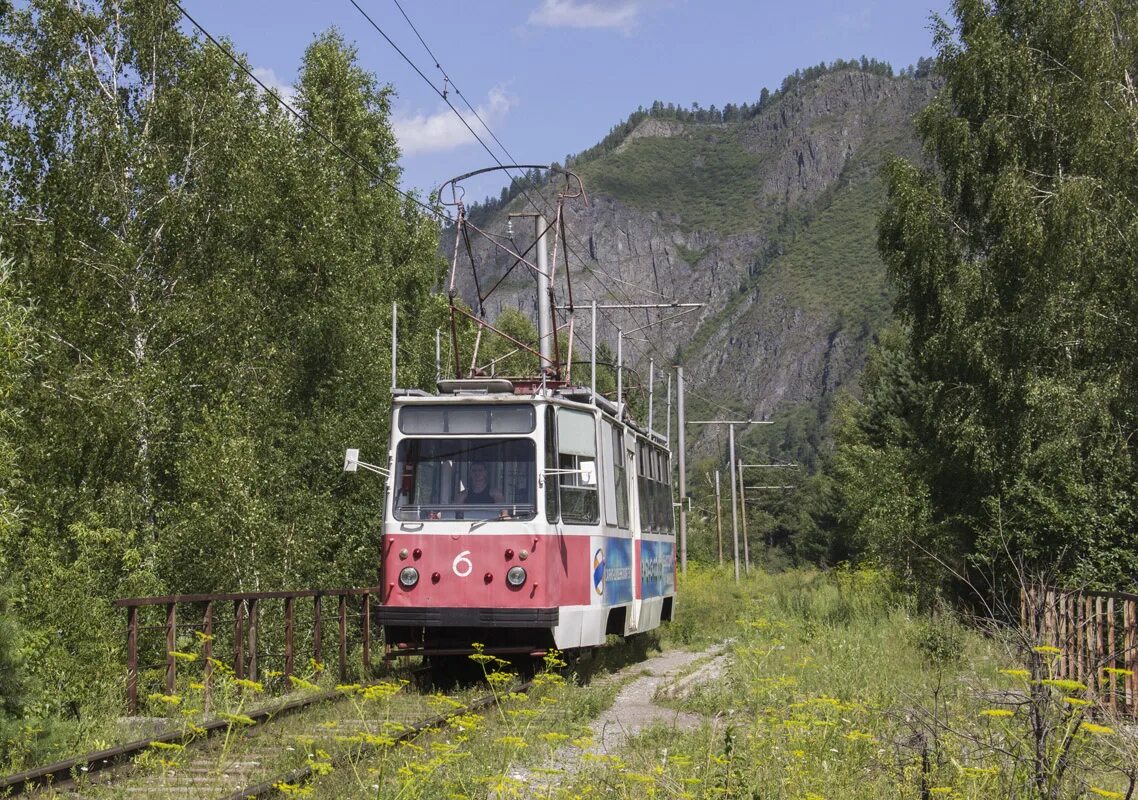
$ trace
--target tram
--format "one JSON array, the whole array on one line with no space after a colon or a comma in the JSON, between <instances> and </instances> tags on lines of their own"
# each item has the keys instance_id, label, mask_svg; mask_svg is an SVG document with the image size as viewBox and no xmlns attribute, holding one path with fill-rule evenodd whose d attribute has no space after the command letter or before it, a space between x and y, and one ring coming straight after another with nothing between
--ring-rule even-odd
<instances>
[{"instance_id":1,"label":"tram","mask_svg":"<svg viewBox=\"0 0 1138 800\"><path fill-rule=\"evenodd\" d=\"M464 373L455 358L455 377L438 380L436 393L394 389L381 555L382 604L378 611L389 655L421 654L432 658L468 654L478 647L489 653L539 655L551 648L570 652L603 644L609 635L627 636L651 630L674 615L677 552L673 515L670 455L665 437L634 421L618 389L615 401L596 393L595 345L590 387L574 386L567 378L572 361L573 317L558 322L554 315L559 237L566 235L562 207L566 199L586 199L579 177L552 167L567 180L552 222L535 213L534 243L524 253L494 236L488 240L536 275L540 351L509 340L539 358L539 374L517 378L493 377L473 362ZM452 352L459 353L457 316L464 315L480 326L474 344L475 360L482 334L500 333L480 314L476 318L455 301L458 252L470 254L475 286L480 285L469 239L482 231L467 225L462 202L457 199L456 245L450 281ZM569 352L563 359L557 336L565 334ZM545 239L552 232L554 256L550 265ZM566 268L569 309L574 305Z\"/></svg>"},{"instance_id":2,"label":"tram","mask_svg":"<svg viewBox=\"0 0 1138 800\"><path fill-rule=\"evenodd\" d=\"M449 394L395 398L382 552L383 598L379 614L387 642L398 651L438 655L466 654L476 641L489 652L538 654L551 647L564 651L601 645L609 634L625 636L655 628L673 616L676 557L668 449L660 438L617 419L613 405L572 389L521 393L507 380L444 381Z\"/></svg>"}]
</instances>

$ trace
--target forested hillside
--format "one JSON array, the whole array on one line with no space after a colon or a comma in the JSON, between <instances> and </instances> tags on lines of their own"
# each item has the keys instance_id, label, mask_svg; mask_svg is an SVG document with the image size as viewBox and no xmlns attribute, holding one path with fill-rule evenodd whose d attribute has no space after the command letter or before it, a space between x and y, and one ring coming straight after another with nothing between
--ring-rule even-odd
<instances>
[{"instance_id":1,"label":"forested hillside","mask_svg":"<svg viewBox=\"0 0 1138 800\"><path fill-rule=\"evenodd\" d=\"M429 294L438 277L437 228L427 214L373 176L395 181L397 152L389 124L389 91L356 65L354 51L335 31L317 37L303 57L295 102L299 112L346 149L350 159L292 120L216 47L180 33L176 7L162 4L80 5L41 0L0 17L0 335L0 573L3 577L0 615L0 714L20 709L31 716L81 714L86 702L117 694L122 618L109 607L112 598L148 594L356 585L375 582L379 482L347 479L338 470L346 444L374 454L386 448L391 300L402 304L400 383L413 386L433 377L433 333L443 306ZM6 663L18 654L25 665L18 688ZM23 631L15 649L9 631L13 614Z\"/></svg>"}]
</instances>

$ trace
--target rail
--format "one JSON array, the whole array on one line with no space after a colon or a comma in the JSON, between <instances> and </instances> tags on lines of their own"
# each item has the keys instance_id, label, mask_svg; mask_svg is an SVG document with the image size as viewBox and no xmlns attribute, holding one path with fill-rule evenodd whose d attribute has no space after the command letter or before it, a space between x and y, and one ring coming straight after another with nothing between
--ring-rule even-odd
<instances>
[{"instance_id":1,"label":"rail","mask_svg":"<svg viewBox=\"0 0 1138 800\"><path fill-rule=\"evenodd\" d=\"M287 691L296 672L298 600L312 599L311 615L307 619L313 663L324 664L324 627L327 622L334 622L338 636L337 660L341 681L348 675L350 635L348 619L357 620L363 669L371 667L372 597L381 595L378 588L344 589L191 594L119 599L113 605L127 610L127 656L126 697L129 714L136 715L139 707L140 649L146 649L140 635L157 629L164 633L164 660L147 668L164 668L164 693L169 695L175 692L179 659L183 654L178 649L179 634L192 629L200 641L203 669L202 679L208 704L215 666L221 662L215 660L216 610L219 605L232 604L233 614L224 621L226 631L231 631L232 652L230 660L235 678L257 680L262 658L269 655L262 640L264 604L280 600L283 607L283 627L272 632L280 637L282 686ZM164 619L158 624L142 625L143 610L153 607L164 609ZM336 613L333 618L325 613L324 602L326 598L336 601ZM194 622L182 625L178 620L192 616ZM358 603L358 611L349 612L349 602Z\"/></svg>"}]
</instances>

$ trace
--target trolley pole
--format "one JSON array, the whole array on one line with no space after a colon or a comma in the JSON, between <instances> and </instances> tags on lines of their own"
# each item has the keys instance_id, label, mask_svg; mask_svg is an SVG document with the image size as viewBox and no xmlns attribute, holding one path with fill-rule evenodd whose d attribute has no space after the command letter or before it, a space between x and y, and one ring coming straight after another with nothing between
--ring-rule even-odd
<instances>
[{"instance_id":1,"label":"trolley pole","mask_svg":"<svg viewBox=\"0 0 1138 800\"><path fill-rule=\"evenodd\" d=\"M677 366L678 406L679 489L680 515L680 545L681 571L686 577L687 559L687 514L685 505L686 495L686 454L684 391L683 366Z\"/></svg>"}]
</instances>

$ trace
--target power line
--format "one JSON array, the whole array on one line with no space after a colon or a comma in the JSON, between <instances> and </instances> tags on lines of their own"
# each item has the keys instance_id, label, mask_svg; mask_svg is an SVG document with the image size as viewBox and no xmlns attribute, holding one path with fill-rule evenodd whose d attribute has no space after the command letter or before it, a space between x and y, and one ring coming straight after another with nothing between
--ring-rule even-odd
<instances>
[{"instance_id":1,"label":"power line","mask_svg":"<svg viewBox=\"0 0 1138 800\"><path fill-rule=\"evenodd\" d=\"M429 78L422 71L359 4L356 0L349 0L352 4L367 21L415 72L427 83L459 119L465 127L495 162L498 166L504 168L509 175L511 169L505 165L473 128L466 119L451 102L444 91L439 90ZM522 192L535 209L542 210L522 186ZM479 117L481 123L492 136L494 135ZM416 35L423 41L421 37L416 30Z\"/></svg>"},{"instance_id":2,"label":"power line","mask_svg":"<svg viewBox=\"0 0 1138 800\"><path fill-rule=\"evenodd\" d=\"M431 58L434 62L435 66L442 74L444 78L444 97L447 83L451 86L483 127L490 135L502 150L511 162L517 163L517 160L490 128L474 106L468 100L456 83L452 80L405 11L398 0L392 0Z\"/></svg>"},{"instance_id":3,"label":"power line","mask_svg":"<svg viewBox=\"0 0 1138 800\"><path fill-rule=\"evenodd\" d=\"M426 76L354 0L349 0L396 51L432 88L451 109L499 166L505 166L471 127L462 115L447 98L445 88L448 83L454 87L455 91L489 135L502 150L509 160L516 163L517 160L484 120L443 67L441 63L398 0L392 0L444 78L444 91L440 92ZM568 269L568 254L574 254L583 268L596 275L583 258L571 249L569 243L565 240L566 260L566 269ZM521 192L535 209L542 210L529 194L522 186ZM584 246L576 231L570 231L578 244ZM605 273L610 279L630 285L634 285ZM548 203L544 203L544 210L548 210ZM651 292L665 298L660 292ZM597 278L604 288L608 288ZM642 291L644 287L634 287Z\"/></svg>"},{"instance_id":4,"label":"power line","mask_svg":"<svg viewBox=\"0 0 1138 800\"><path fill-rule=\"evenodd\" d=\"M248 66L226 47L185 10L178 0L170 0L185 18L244 73L257 84L297 121L360 168L397 193L418 206L434 217L454 222L448 215L424 203L415 196L404 191L376 170L365 164L323 132L286 102L251 71Z\"/></svg>"}]
</instances>

